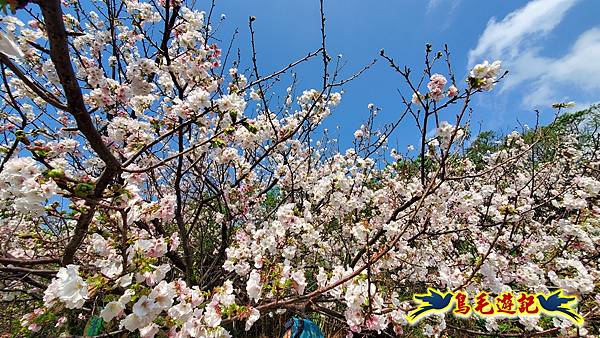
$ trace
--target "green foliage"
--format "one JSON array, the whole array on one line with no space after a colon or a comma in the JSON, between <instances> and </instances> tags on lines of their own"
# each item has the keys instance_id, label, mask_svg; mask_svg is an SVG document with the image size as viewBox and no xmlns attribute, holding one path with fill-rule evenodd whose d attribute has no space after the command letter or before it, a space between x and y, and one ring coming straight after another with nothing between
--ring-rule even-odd
<instances>
[{"instance_id":1,"label":"green foliage","mask_svg":"<svg viewBox=\"0 0 600 338\"><path fill-rule=\"evenodd\" d=\"M214 148L223 148L226 144L226 143L222 138L216 137L211 140L211 146Z\"/></svg>"},{"instance_id":2,"label":"green foliage","mask_svg":"<svg viewBox=\"0 0 600 338\"><path fill-rule=\"evenodd\" d=\"M278 187L274 187L266 193L266 197L264 202L264 206L266 210L271 210L275 208L278 204L280 200L281 196L281 192L279 188Z\"/></svg>"},{"instance_id":3,"label":"green foliage","mask_svg":"<svg viewBox=\"0 0 600 338\"><path fill-rule=\"evenodd\" d=\"M79 197L85 197L89 195L93 192L94 188L94 184L90 183L78 183L74 188L74 194Z\"/></svg>"},{"instance_id":4,"label":"green foliage","mask_svg":"<svg viewBox=\"0 0 600 338\"><path fill-rule=\"evenodd\" d=\"M481 169L484 163L483 159L486 154L491 153L499 149L498 141L499 139L495 132L491 131L484 131L479 134L471 144L467 150L466 155L475 165L477 169Z\"/></svg>"},{"instance_id":5,"label":"green foliage","mask_svg":"<svg viewBox=\"0 0 600 338\"><path fill-rule=\"evenodd\" d=\"M87 323L84 332L86 336L95 336L99 335L102 331L104 327L104 322L102 318L96 316L92 316Z\"/></svg>"},{"instance_id":6,"label":"green foliage","mask_svg":"<svg viewBox=\"0 0 600 338\"><path fill-rule=\"evenodd\" d=\"M564 136L569 135L578 135L578 142L583 149L598 141L593 138L600 126L600 105L593 105L586 109L579 111L560 115L549 125L530 130L523 134L523 140L528 144L535 144L532 150L532 154L534 162L546 162L554 158L556 152L560 147L560 143ZM484 131L479 134L470 144L466 151L466 155L474 164L479 170L483 167L485 155L501 150L507 146L507 137L499 137L494 131Z\"/></svg>"},{"instance_id":7,"label":"green foliage","mask_svg":"<svg viewBox=\"0 0 600 338\"><path fill-rule=\"evenodd\" d=\"M65 173L63 169L58 168L56 169L52 169L48 171L47 172L47 176L54 179L60 179L64 177L65 175Z\"/></svg>"}]
</instances>

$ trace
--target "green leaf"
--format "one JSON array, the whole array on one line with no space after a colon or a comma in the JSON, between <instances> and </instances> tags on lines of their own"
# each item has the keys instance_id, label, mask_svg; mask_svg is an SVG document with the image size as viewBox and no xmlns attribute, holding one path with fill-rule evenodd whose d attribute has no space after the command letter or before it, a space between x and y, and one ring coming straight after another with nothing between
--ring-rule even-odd
<instances>
[{"instance_id":1,"label":"green leaf","mask_svg":"<svg viewBox=\"0 0 600 338\"><path fill-rule=\"evenodd\" d=\"M75 195L79 197L84 197L89 195L94 189L94 185L89 183L80 183L75 186L74 191Z\"/></svg>"},{"instance_id":2,"label":"green leaf","mask_svg":"<svg viewBox=\"0 0 600 338\"><path fill-rule=\"evenodd\" d=\"M104 322L102 318L96 316L92 316L85 326L84 333L87 336L96 336L100 334L101 333L104 326Z\"/></svg>"},{"instance_id":3,"label":"green leaf","mask_svg":"<svg viewBox=\"0 0 600 338\"><path fill-rule=\"evenodd\" d=\"M254 124L250 123L246 122L248 121L243 121L242 124L247 130L253 134L257 134L255 133L259 130L257 128Z\"/></svg>"},{"instance_id":4,"label":"green leaf","mask_svg":"<svg viewBox=\"0 0 600 338\"><path fill-rule=\"evenodd\" d=\"M211 142L211 145L215 148L220 148L224 147L226 143L225 142L223 139L216 137L218 138L214 138Z\"/></svg>"}]
</instances>

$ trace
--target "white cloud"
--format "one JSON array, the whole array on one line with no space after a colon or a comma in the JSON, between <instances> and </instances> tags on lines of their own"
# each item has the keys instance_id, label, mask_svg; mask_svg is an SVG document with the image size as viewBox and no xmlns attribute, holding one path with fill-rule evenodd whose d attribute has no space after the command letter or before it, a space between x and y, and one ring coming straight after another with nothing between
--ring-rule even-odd
<instances>
[{"instance_id":1,"label":"white cloud","mask_svg":"<svg viewBox=\"0 0 600 338\"><path fill-rule=\"evenodd\" d=\"M542 56L544 46L542 37L549 35L561 22L566 14L579 0L533 0L523 7L509 14L499 22L494 19L490 20L476 47L469 52L469 64L471 65L484 59L502 59L504 68L511 71L501 88L501 92L522 93L522 102L525 107L546 106L556 101L577 98L587 100L600 90L600 53L600 27L591 28L578 36L566 54L555 57Z\"/></svg>"},{"instance_id":2,"label":"white cloud","mask_svg":"<svg viewBox=\"0 0 600 338\"><path fill-rule=\"evenodd\" d=\"M444 0L429 0L428 5L428 11L430 11L438 6Z\"/></svg>"},{"instance_id":3,"label":"white cloud","mask_svg":"<svg viewBox=\"0 0 600 338\"><path fill-rule=\"evenodd\" d=\"M600 27L590 29L579 36L569 52L562 57L554 59L540 58L524 65L524 67L528 65L532 67L537 61L547 68L541 72L521 70L521 76L530 75L527 80L531 80L532 89L529 94L525 96L524 103L529 105L546 103L561 100L571 93L561 91L568 91L577 90L580 94L597 95L591 99L598 99L597 94L600 90L600 48Z\"/></svg>"},{"instance_id":4,"label":"white cloud","mask_svg":"<svg viewBox=\"0 0 600 338\"><path fill-rule=\"evenodd\" d=\"M486 28L480 38L477 47L469 52L469 64L473 64L483 57L492 58L496 58L500 56L516 56L525 39L530 39L538 37L548 33L554 29L562 20L566 12L579 0L535 0L529 2L526 6L508 14L504 19L498 23L494 17L489 21Z\"/></svg>"},{"instance_id":5,"label":"white cloud","mask_svg":"<svg viewBox=\"0 0 600 338\"><path fill-rule=\"evenodd\" d=\"M461 0L428 0L427 11L428 14L439 6L443 5L441 4L450 3L446 6L450 7L450 13L454 11L460 4Z\"/></svg>"}]
</instances>

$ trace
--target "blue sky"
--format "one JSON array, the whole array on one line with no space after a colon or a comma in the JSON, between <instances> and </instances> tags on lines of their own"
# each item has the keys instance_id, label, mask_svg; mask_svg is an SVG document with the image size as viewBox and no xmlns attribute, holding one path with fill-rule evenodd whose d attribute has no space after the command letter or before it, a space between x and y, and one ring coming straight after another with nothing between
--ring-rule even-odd
<instances>
[{"instance_id":1,"label":"blue sky","mask_svg":"<svg viewBox=\"0 0 600 338\"><path fill-rule=\"evenodd\" d=\"M328 50L333 57L341 53L346 64L343 73L348 75L378 57L381 47L400 64L408 66L416 71L422 69L424 45L428 42L433 44L435 50L443 48L444 42L449 45L457 78L463 78L469 66L485 59L501 59L510 73L506 81L491 93L479 96L474 103L473 123L481 128L506 132L518 127L519 122L532 124L535 117L534 108L540 108L543 113L542 120L547 121L552 117L551 103L559 101L576 101L579 107L600 101L600 22L596 16L600 11L600 0L554 0L508 1L452 0L404 1L325 0L327 18ZM226 41L236 27L240 32L235 45L241 49L243 63L241 69L249 65L249 30L247 24L250 15L258 17L255 24L259 64L262 74L280 68L320 46L319 5L317 0L217 0L216 14L225 13L227 18L220 28L218 35ZM342 103L327 124L331 129L340 126L340 141L348 146L354 132L368 116L367 105L373 103L382 109L379 118L379 123L390 122L403 111L397 89L402 89L402 79L388 67L384 60L380 60L370 71L345 87ZM300 88L319 87L319 63L315 62L298 69ZM400 148L413 142L415 127L409 122L389 141Z\"/></svg>"}]
</instances>

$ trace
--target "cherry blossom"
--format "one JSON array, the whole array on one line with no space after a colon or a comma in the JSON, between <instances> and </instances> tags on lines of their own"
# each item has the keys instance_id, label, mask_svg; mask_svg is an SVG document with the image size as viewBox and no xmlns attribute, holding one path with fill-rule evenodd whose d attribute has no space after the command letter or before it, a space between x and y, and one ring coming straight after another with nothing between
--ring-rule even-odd
<instances>
[{"instance_id":1,"label":"cherry blossom","mask_svg":"<svg viewBox=\"0 0 600 338\"><path fill-rule=\"evenodd\" d=\"M371 66L351 72L331 61L325 45L272 74L262 73L255 49L248 60L235 56L218 30L218 17L180 0L159 1L125 0L121 9L101 3L50 0L26 4L34 10L3 19L11 53L4 59L4 110L0 117L0 266L1 300L32 299L18 307L22 330L58 336L83 335L82 326L101 320L104 334L131 334L143 337L227 337L252 334L293 313L304 313L340 328L350 337L354 333L400 335L452 336L462 333L449 314L432 316L411 327L406 317L413 307L412 296L428 287L467 292L546 291L560 288L579 297L579 311L590 319L598 313L600 187L597 106L578 113L563 112L570 104L556 105L556 119L546 126L533 127L492 138L475 134L472 121L486 116L470 105L474 97L490 90L504 77L500 61L477 63L462 80L450 71L452 65L427 62L422 73L401 68L382 49L380 56L404 81L399 93L406 112L395 124L378 127L376 119L386 112L370 103L364 123L349 130L350 147L336 141L324 120L352 112L341 104L348 81L357 81ZM563 320L547 320L537 315L510 319L473 320L468 323L490 336L506 328L519 334L545 331L569 335L598 329L586 324L579 329ZM414 145L390 145L395 133L414 128L419 136ZM316 80L296 73L300 64L313 62L324 71ZM250 19L251 39L256 28ZM428 45L426 59L433 58Z\"/></svg>"}]
</instances>

